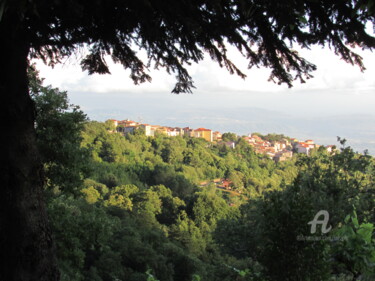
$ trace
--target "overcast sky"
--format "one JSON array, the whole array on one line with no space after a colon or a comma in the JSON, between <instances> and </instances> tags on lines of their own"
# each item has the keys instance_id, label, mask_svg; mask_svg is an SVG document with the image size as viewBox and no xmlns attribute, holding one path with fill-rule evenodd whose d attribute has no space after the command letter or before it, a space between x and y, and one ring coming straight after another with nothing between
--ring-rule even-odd
<instances>
[{"instance_id":1,"label":"overcast sky","mask_svg":"<svg viewBox=\"0 0 375 281\"><path fill-rule=\"evenodd\" d=\"M363 56L367 70L362 74L358 67L349 65L342 61L329 50L316 47L309 51L301 51L305 58L317 65L318 69L314 74L314 78L303 84L296 81L293 88L268 82L269 69L246 69L246 60L234 53L230 54L233 60L248 76L245 80L230 74L213 62L206 60L189 68L197 88L193 94L170 95L175 82L174 76L170 76L163 71L151 71L152 83L135 86L129 78L129 72L124 70L121 65L109 64L112 75L89 75L81 70L75 58L69 60L53 69L38 63L41 76L45 78L45 83L67 91L71 102L80 106L91 119L101 121L112 118L121 119L129 118L152 124L167 122L169 126L177 125L196 126L218 126L213 130L228 130L228 123L243 122L242 128L233 126L233 132L237 127L238 133L250 132L256 129L263 132L294 133L303 137L311 133L311 129L305 131L302 125L288 131L288 125L283 116L293 121L329 118L344 119L353 116L361 116L361 120L372 120L375 116L375 55L370 52L357 51ZM375 124L366 124L365 131L371 131L371 136L367 136L367 141L371 141L375 128ZM327 136L330 142L336 136L334 131L331 136L316 133L316 137L322 139ZM274 120L263 123L265 116L273 116ZM350 136L349 127L339 133ZM248 122L258 120L252 125ZM239 114L242 110L247 114ZM217 121L225 119L229 122ZM251 110L254 114L248 115ZM331 126L336 126L333 122Z\"/></svg>"}]
</instances>

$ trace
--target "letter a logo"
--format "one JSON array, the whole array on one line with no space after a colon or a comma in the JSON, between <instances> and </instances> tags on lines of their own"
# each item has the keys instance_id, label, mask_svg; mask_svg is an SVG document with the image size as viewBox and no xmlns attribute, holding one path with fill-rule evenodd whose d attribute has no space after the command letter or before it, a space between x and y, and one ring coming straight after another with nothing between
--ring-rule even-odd
<instances>
[{"instance_id":1,"label":"letter a logo","mask_svg":"<svg viewBox=\"0 0 375 281\"><path fill-rule=\"evenodd\" d=\"M329 215L328 211L324 210L320 210L315 216L313 220L307 223L311 225L311 234L313 234L316 232L316 228L317 224L322 224L321 231L323 234L327 233L331 230L332 226L331 225L328 229L327 226L329 219ZM323 220L319 220L320 216L324 215L322 216L324 216Z\"/></svg>"}]
</instances>

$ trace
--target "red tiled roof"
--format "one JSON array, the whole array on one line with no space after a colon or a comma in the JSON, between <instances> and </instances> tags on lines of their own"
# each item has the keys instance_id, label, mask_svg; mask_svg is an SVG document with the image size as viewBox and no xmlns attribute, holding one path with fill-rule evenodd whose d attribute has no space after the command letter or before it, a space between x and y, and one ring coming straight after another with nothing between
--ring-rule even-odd
<instances>
[{"instance_id":1,"label":"red tiled roof","mask_svg":"<svg viewBox=\"0 0 375 281\"><path fill-rule=\"evenodd\" d=\"M210 129L200 128L199 128L194 131L212 131Z\"/></svg>"}]
</instances>

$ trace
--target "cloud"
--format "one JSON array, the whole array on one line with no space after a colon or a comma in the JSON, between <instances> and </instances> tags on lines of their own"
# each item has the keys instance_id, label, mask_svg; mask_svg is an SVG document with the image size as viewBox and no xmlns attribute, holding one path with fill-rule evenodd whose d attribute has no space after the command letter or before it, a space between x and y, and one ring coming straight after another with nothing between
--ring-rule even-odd
<instances>
[{"instance_id":1,"label":"cloud","mask_svg":"<svg viewBox=\"0 0 375 281\"><path fill-rule=\"evenodd\" d=\"M312 50L298 50L304 57L318 66L318 70L312 74L316 77L303 84L295 81L293 89L289 89L285 84L281 86L267 81L271 70L263 68L253 68L248 71L246 59L229 47L228 55L233 61L248 77L244 80L235 75L230 75L226 69L219 67L217 63L207 58L198 65L194 64L188 67L198 89L202 91L246 91L269 92L295 92L307 90L331 89L335 91L348 89L363 90L375 90L375 56L370 52L359 52L364 58L367 69L365 73L361 73L358 67L349 65L341 60L329 50L313 46ZM124 70L122 66L113 63L109 58L108 62L112 75L89 75L81 70L78 61L70 60L62 65L57 65L54 70L38 62L38 67L47 83L69 91L83 91L104 93L110 91L126 91L143 92L162 91L169 92L174 88L175 76L167 74L164 70L157 71L152 69L150 73L153 82L135 86L129 77L130 71Z\"/></svg>"},{"instance_id":2,"label":"cloud","mask_svg":"<svg viewBox=\"0 0 375 281\"><path fill-rule=\"evenodd\" d=\"M162 71L150 70L154 81L136 86L129 78L129 71L125 71L122 66L109 63L112 75L94 75L90 76L82 72L77 62L71 61L52 70L39 62L38 66L42 77L46 77L46 83L68 91L72 102L93 110L98 110L121 107L128 106L143 108L157 108L168 111L172 108L178 108L203 106L208 110L214 111L216 108L224 106L233 110L237 107L249 105L266 109L290 113L296 116L329 116L333 114L341 114L372 113L375 106L375 56L369 52L360 52L368 68L365 73L361 73L358 68L346 64L328 50L315 47L310 51L301 50L302 55L318 65L318 70L315 74L315 78L310 80L305 84L296 83L292 90L267 81L270 70L264 69L256 69L246 70L246 61L239 55L229 49L229 55L248 76L246 81L234 75L229 75L225 69L221 69L216 63L206 59L200 64L188 66L197 87L192 95L181 95L177 96L169 94L175 83L174 77ZM113 95L119 93L118 97Z\"/></svg>"}]
</instances>

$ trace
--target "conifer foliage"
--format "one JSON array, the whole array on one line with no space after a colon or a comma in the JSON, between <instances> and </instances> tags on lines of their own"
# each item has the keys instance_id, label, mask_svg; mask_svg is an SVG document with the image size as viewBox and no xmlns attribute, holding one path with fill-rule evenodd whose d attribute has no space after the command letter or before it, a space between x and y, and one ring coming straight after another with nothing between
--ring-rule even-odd
<instances>
[{"instance_id":1,"label":"conifer foliage","mask_svg":"<svg viewBox=\"0 0 375 281\"><path fill-rule=\"evenodd\" d=\"M34 125L35 117L34 105L28 93L27 70L30 58L40 58L53 66L72 54L79 56L81 49L88 48L88 53L81 60L82 68L90 73L110 73L105 60L107 54L131 72L130 77L136 84L152 80L147 71L152 67L157 69L164 68L167 72L176 75L177 83L172 91L176 93L189 92L194 87L192 79L186 69L187 64L201 62L206 53L221 66L227 68L230 73L245 76L231 61L227 54L227 45L233 45L247 60L250 66L263 66L271 69L270 79L291 86L294 79L304 80L311 77L311 73L316 67L290 48L289 43L295 43L307 48L313 44L328 45L346 62L359 65L364 70L361 58L346 46L358 46L371 49L375 47L375 38L366 32L366 23L374 23L374 0L345 1L323 0L254 1L238 0L195 0L191 1L153 0L132 1L128 0L48 0L0 0L0 58L2 69L0 77L0 116L2 132L1 145L4 152L0 164L4 169L0 176L2 187L0 194L0 259L6 262L1 266L0 280L57 280L58 276L54 262L53 246L41 193L43 181L41 161L37 150ZM138 48L146 51L147 59L143 61L138 55Z\"/></svg>"}]
</instances>

